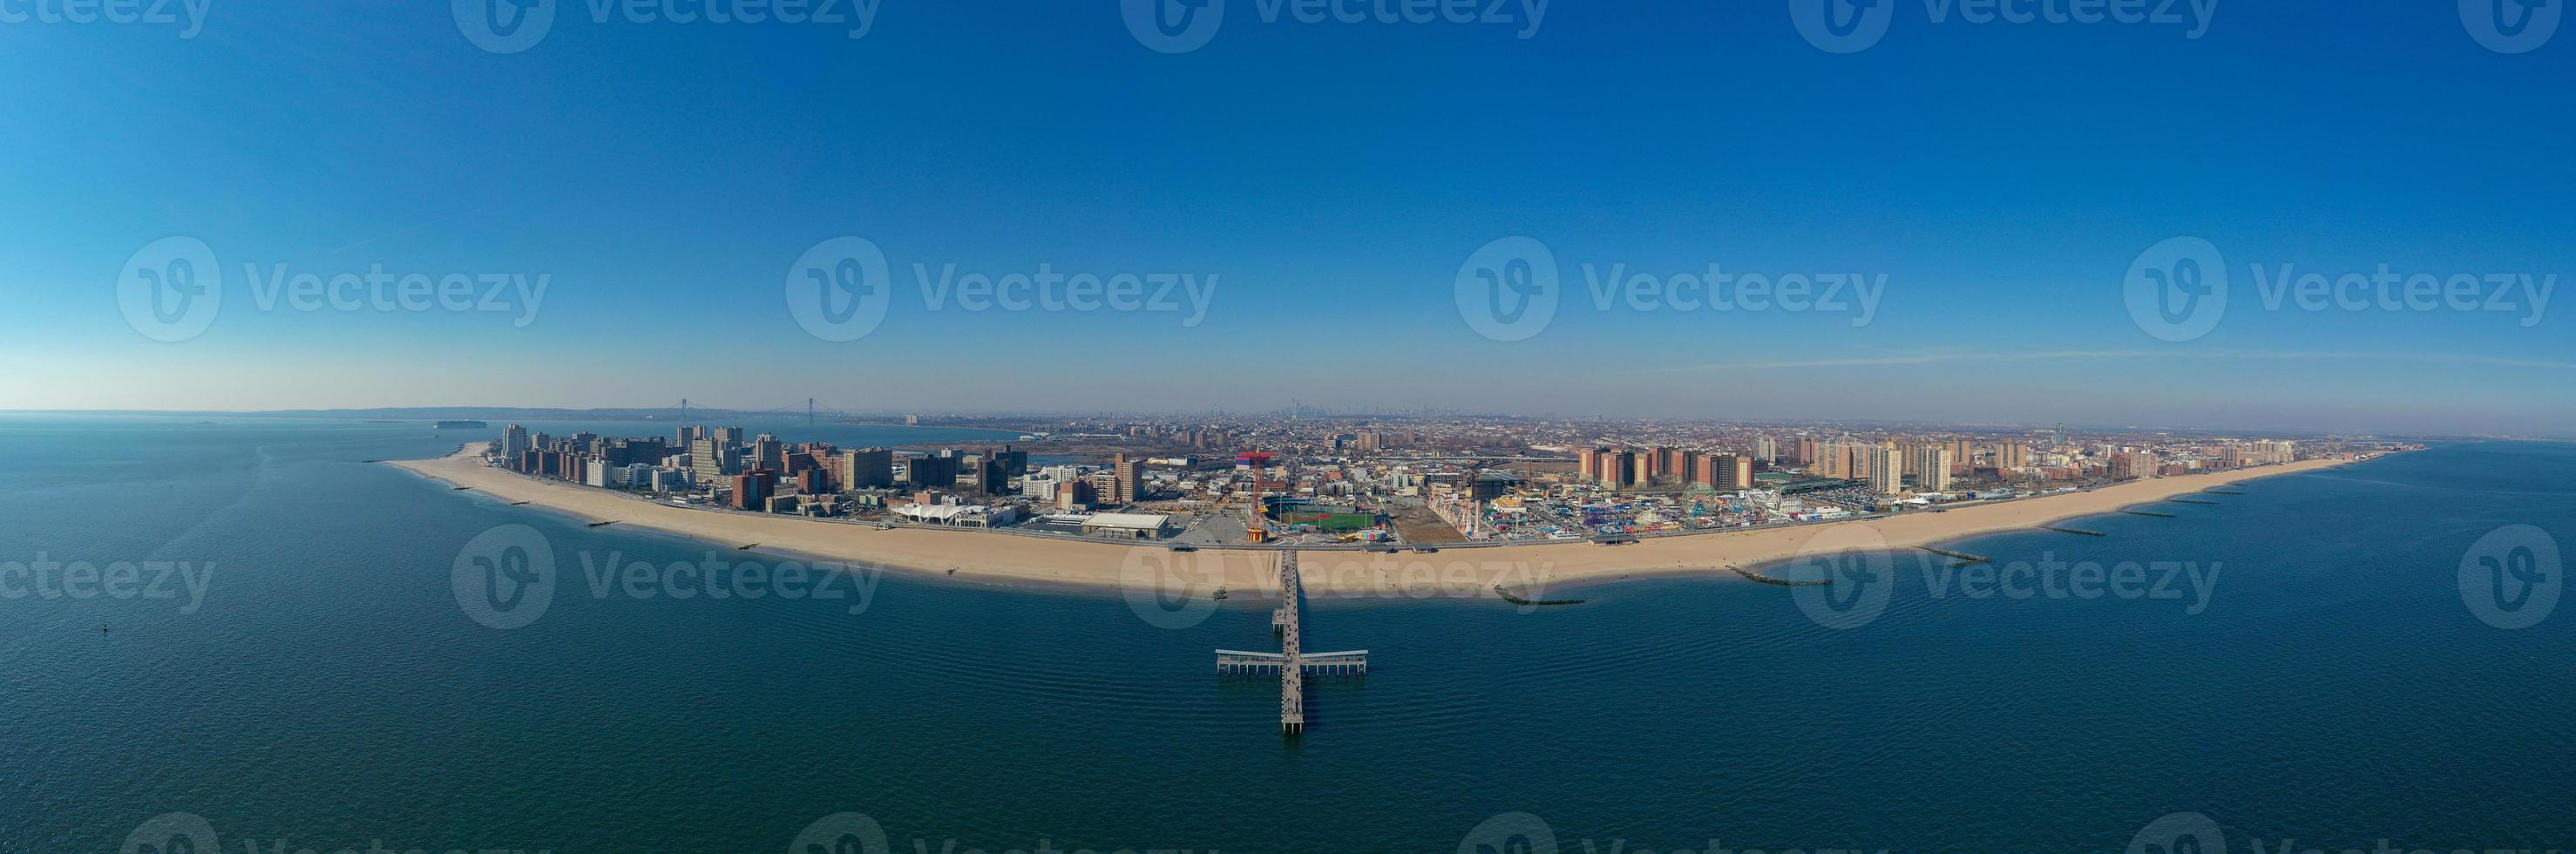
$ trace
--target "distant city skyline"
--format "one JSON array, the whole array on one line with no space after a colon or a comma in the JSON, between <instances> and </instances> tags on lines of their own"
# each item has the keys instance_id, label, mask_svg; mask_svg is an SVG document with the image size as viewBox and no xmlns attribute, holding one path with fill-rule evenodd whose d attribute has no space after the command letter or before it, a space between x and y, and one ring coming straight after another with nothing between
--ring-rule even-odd
<instances>
[{"instance_id":1,"label":"distant city skyline","mask_svg":"<svg viewBox=\"0 0 2576 854\"><path fill-rule=\"evenodd\" d=\"M1319 405L1651 417L2201 425L2214 428L2561 435L2575 418L2576 339L2549 296L2569 268L2576 163L2527 155L2576 136L2562 86L2576 66L2568 37L2510 54L2482 41L2448 4L2375 11L2367 20L2232 4L2194 36L2171 27L1978 25L1900 9L1883 38L1853 54L1820 51L1779 6L1553 7L1536 28L1265 23L1246 6L1202 47L1145 44L1106 2L997 11L953 4L890 6L866 29L597 23L565 3L541 45L501 54L467 37L445 4L342 12L222 5L191 38L138 25L22 27L1 59L0 123L15 155L0 164L0 284L15 322L0 339L0 405L13 409L246 410L402 406L638 406L696 397L756 408L815 395L849 405L951 412L1272 409L1293 398ZM203 330L161 330L119 302L121 285L186 269L224 294ZM2158 321L2123 285L2183 270L2157 253L2194 238L2232 298ZM1490 281L1514 300L1554 273L1549 309L1496 334L1457 284ZM1137 282L1132 309L1049 310L1083 274ZM1837 283L1836 307L1782 304L1790 280ZM1482 266L1486 247L1543 247L1551 264ZM465 282L455 293L400 293L404 276ZM862 239L883 267L851 266L848 238Z\"/></svg>"}]
</instances>

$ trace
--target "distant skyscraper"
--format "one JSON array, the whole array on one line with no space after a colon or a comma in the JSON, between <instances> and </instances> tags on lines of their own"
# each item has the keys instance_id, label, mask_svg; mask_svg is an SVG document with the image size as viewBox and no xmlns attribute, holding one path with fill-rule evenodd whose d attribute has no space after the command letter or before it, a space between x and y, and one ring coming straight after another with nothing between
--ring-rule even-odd
<instances>
[{"instance_id":1,"label":"distant skyscraper","mask_svg":"<svg viewBox=\"0 0 2576 854\"><path fill-rule=\"evenodd\" d=\"M1778 463L1779 453L1777 443L1770 435L1756 436L1754 444L1754 458L1759 460L1766 464L1774 464Z\"/></svg>"}]
</instances>

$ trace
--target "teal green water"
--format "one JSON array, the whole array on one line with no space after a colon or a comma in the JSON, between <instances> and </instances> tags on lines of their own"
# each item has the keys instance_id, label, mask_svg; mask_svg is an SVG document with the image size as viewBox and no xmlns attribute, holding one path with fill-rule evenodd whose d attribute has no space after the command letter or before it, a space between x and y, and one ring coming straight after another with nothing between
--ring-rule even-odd
<instances>
[{"instance_id":1,"label":"teal green water","mask_svg":"<svg viewBox=\"0 0 2576 854\"><path fill-rule=\"evenodd\" d=\"M533 528L566 571L611 552L659 564L702 558L711 545L577 523L359 461L441 454L465 437L410 426L315 421L0 415L0 561L181 561L215 565L201 598L0 598L0 852L115 851L157 815L202 815L224 847L498 849L609 852L781 851L818 818L855 810L882 826L895 850L1180 849L1251 851L1452 851L1487 818L1518 811L1544 818L1563 851L1854 848L1908 851L2118 851L2161 815L2198 811L2224 826L2232 850L2294 838L2300 848L2575 848L2576 601L2528 629L2494 629L2462 602L2460 560L2483 535L2512 524L2576 538L2576 448L2466 443L2332 471L2254 481L2219 506L2159 505L2181 518L2087 518L2104 539L2031 531L1954 545L2004 561L2183 561L2223 565L2206 600L1935 597L1907 554L1883 614L1853 630L1820 627L1783 588L1716 579L1625 582L1569 592L1587 604L1527 613L1491 602L1317 600L1308 611L1312 647L1371 649L1375 671L1363 682L1321 682L1304 739L1276 736L1276 682L1216 678L1209 649L1270 644L1265 606L1243 602L1183 630L1152 627L1115 596L1026 593L935 578L883 576L861 614L822 601L597 598L568 582L536 623L503 632L471 620L450 584L459 549L497 525ZM744 426L855 444L931 434L795 423Z\"/></svg>"}]
</instances>

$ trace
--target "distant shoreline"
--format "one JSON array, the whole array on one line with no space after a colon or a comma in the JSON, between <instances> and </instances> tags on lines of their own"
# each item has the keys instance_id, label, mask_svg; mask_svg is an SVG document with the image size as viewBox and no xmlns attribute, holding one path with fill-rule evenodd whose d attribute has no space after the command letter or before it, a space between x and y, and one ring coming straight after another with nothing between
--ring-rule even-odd
<instances>
[{"instance_id":1,"label":"distant shoreline","mask_svg":"<svg viewBox=\"0 0 2576 854\"><path fill-rule=\"evenodd\" d=\"M1497 598L1496 582L1534 599L1551 590L1644 577L1718 577L1742 581L1730 567L1751 568L1795 557L1811 544L1838 550L1854 543L1903 549L2034 527L2249 481L2348 465L2347 459L2310 461L2134 481L2086 491L1898 515L1644 539L1619 547L1571 540L1470 547L1448 544L1437 554L1302 550L1309 598ZM678 506L638 496L530 478L484 465L473 442L446 458L387 463L435 480L593 521L611 521L731 547L758 542L763 549L916 573L1039 587L1141 589L1175 573L1228 588L1236 599L1275 596L1270 568L1277 552L1212 548L1176 554L1163 541L1121 542L1042 538L973 530L902 527L882 531L873 525Z\"/></svg>"}]
</instances>

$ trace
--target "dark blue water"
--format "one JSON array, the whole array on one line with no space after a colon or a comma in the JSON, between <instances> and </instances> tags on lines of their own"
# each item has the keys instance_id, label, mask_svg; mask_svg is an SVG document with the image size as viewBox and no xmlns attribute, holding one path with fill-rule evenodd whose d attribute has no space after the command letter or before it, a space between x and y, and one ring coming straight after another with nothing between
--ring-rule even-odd
<instances>
[{"instance_id":1,"label":"dark blue water","mask_svg":"<svg viewBox=\"0 0 2576 854\"><path fill-rule=\"evenodd\" d=\"M571 572L582 554L664 563L702 558L708 546L514 508L360 460L439 455L464 437L410 426L344 422L0 416L0 561L211 561L204 597L0 598L0 852L117 851L140 825L172 812L202 815L229 851L286 840L286 850L504 848L591 852L780 851L817 818L863 812L902 850L1191 848L1245 851L1450 851L1487 818L1520 811L1544 818L1563 850L1866 848L1912 851L2118 851L2161 815L2197 811L2224 825L2232 851L2293 837L2299 847L2575 848L2576 600L2529 629L2494 629L2462 602L2460 560L2489 531L2524 523L2576 544L2576 448L2466 443L2332 471L2254 481L2219 506L2157 505L2180 518L2100 517L2079 522L2105 538L2030 532L1953 545L2003 561L2219 563L2205 599L1935 597L1914 556L1898 556L1895 598L1866 626L1836 631L1808 619L1787 589L1718 579L1629 582L1566 592L1589 603L1528 613L1492 602L1317 601L1309 611L1310 646L1372 649L1370 678L1321 684L1303 740L1276 736L1276 683L1216 679L1209 649L1269 645L1266 608L1246 602L1186 630L1152 628L1116 596L1032 594L936 578L882 577L859 615L838 602L594 598L576 585L527 627L495 631L467 617L450 586L458 550L495 526L528 525ZM830 428L844 445L941 437L882 428ZM747 426L803 439L802 422Z\"/></svg>"}]
</instances>

